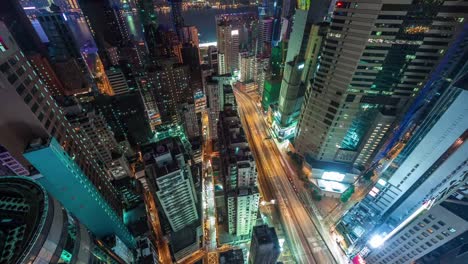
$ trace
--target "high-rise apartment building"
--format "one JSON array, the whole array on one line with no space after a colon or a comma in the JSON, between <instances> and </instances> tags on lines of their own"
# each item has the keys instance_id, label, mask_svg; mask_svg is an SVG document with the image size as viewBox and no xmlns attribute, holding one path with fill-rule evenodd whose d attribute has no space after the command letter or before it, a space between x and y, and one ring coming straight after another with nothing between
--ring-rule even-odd
<instances>
[{"instance_id":1,"label":"high-rise apartment building","mask_svg":"<svg viewBox=\"0 0 468 264\"><path fill-rule=\"evenodd\" d=\"M218 50L216 46L209 46L208 49L207 53L208 59L208 64L209 64L211 68L216 69L214 70L218 71Z\"/></svg>"},{"instance_id":2,"label":"high-rise apartment building","mask_svg":"<svg viewBox=\"0 0 468 264\"><path fill-rule=\"evenodd\" d=\"M367 240L371 237L390 233L407 220L416 212L426 206L442 199L466 182L466 154L468 145L464 143L468 134L468 109L464 103L468 98L468 77L465 66L460 69L460 74L436 96L436 100L425 112L421 113L424 118L420 121L413 124L416 129L407 132L405 137L394 146L388 157L384 157L375 172L379 178L376 184L363 200L352 208L341 220L338 228L347 237L350 252L358 252L365 247Z\"/></svg>"},{"instance_id":3,"label":"high-rise apartment building","mask_svg":"<svg viewBox=\"0 0 468 264\"><path fill-rule=\"evenodd\" d=\"M416 261L431 252L444 245L449 244L454 240L457 244L452 244L452 248L459 246L461 241L457 240L458 237L465 237L468 230L468 217L466 213L468 208L463 194L457 200L457 196L453 196L448 200L434 206L428 210L421 213L414 218L411 222L404 226L393 236L380 245L364 258L365 262L380 264L410 263ZM436 261L428 263L441 263Z\"/></svg>"},{"instance_id":4,"label":"high-rise apartment building","mask_svg":"<svg viewBox=\"0 0 468 264\"><path fill-rule=\"evenodd\" d=\"M103 116L93 109L83 109L80 105L76 105L76 110L71 111L65 110L67 118L80 136L85 140L89 140L90 150L95 152L95 155L106 164L111 164L113 160L113 153L119 153L118 146L113 134Z\"/></svg>"},{"instance_id":5,"label":"high-rise apartment building","mask_svg":"<svg viewBox=\"0 0 468 264\"><path fill-rule=\"evenodd\" d=\"M390 1L382 1L378 3L359 3L344 1L336 2L329 30L324 42L319 66L312 81L307 90L302 110L296 143L298 153L316 160L337 161L351 163L355 161L358 149L363 149L373 134L368 132L376 129L373 124L382 124L374 122L382 110L395 109L397 116L402 113L417 94L437 62L446 51L458 28L467 15L460 11L464 8L461 2L446 1L424 2L407 0L397 3ZM342 152L355 152L343 160ZM379 145L374 139L372 145Z\"/></svg>"},{"instance_id":6,"label":"high-rise apartment building","mask_svg":"<svg viewBox=\"0 0 468 264\"><path fill-rule=\"evenodd\" d=\"M221 158L222 173L224 181L224 188L226 191L226 201L228 228L229 233L240 238L244 238L250 235L257 219L259 200L260 195L257 186L257 174L255 162L249 147L237 113L230 105L225 105L223 110L220 114L218 127L219 137L219 143L221 148L225 150Z\"/></svg>"},{"instance_id":7,"label":"high-rise apartment building","mask_svg":"<svg viewBox=\"0 0 468 264\"><path fill-rule=\"evenodd\" d=\"M160 142L147 145L143 147L143 157L145 164L145 172L155 188L157 198L165 217L169 223L172 231L176 232L193 223L199 219L199 216L196 204L197 198L194 190L194 186L190 167L186 160L177 140L173 139L169 139Z\"/></svg>"},{"instance_id":8,"label":"high-rise apartment building","mask_svg":"<svg viewBox=\"0 0 468 264\"><path fill-rule=\"evenodd\" d=\"M231 191L227 192L226 196L228 225L228 232L233 235L237 236L239 238L247 238L251 235L253 226L256 224L257 219L259 202L260 194L258 188L255 186L251 187L245 187L237 188Z\"/></svg>"},{"instance_id":9,"label":"high-rise apartment building","mask_svg":"<svg viewBox=\"0 0 468 264\"><path fill-rule=\"evenodd\" d=\"M179 106L180 108L179 112L180 112L182 123L185 129L188 138L195 138L200 136L201 134L201 127L200 129L201 122L196 110L196 106L194 102L190 103L184 103Z\"/></svg>"},{"instance_id":10,"label":"high-rise apartment building","mask_svg":"<svg viewBox=\"0 0 468 264\"><path fill-rule=\"evenodd\" d=\"M246 51L247 52L243 52L239 53L239 81L244 83L253 81L255 74L255 64L256 60L255 56Z\"/></svg>"},{"instance_id":11,"label":"high-rise apartment building","mask_svg":"<svg viewBox=\"0 0 468 264\"><path fill-rule=\"evenodd\" d=\"M98 112L103 115L114 134L115 137L118 142L126 141L128 140L133 145L146 143L149 137L151 137L151 130L148 122L148 118L146 118L145 107L141 97L140 93L135 91L130 93L112 96L108 96L102 95L97 97L93 103Z\"/></svg>"},{"instance_id":12,"label":"high-rise apartment building","mask_svg":"<svg viewBox=\"0 0 468 264\"><path fill-rule=\"evenodd\" d=\"M225 185L226 189L234 189L243 187L254 186L257 184L257 176L256 165L247 141L246 136L242 128L241 123L236 111L230 105L224 107L224 110L220 113L219 128L219 143L225 151L225 156L221 159L223 163L223 173L225 181Z\"/></svg>"},{"instance_id":13,"label":"high-rise apartment building","mask_svg":"<svg viewBox=\"0 0 468 264\"><path fill-rule=\"evenodd\" d=\"M1 48L0 55L0 81L2 88L0 98L0 122L6 129L1 129L0 143L24 166L33 165L50 185L49 191L59 200L97 235L117 234L131 247L134 241L121 221L121 203L117 192L111 184L101 161L86 148L87 144L75 131L53 98L44 83L30 65L3 23L0 23ZM38 138L46 139L40 150L28 152L26 160L22 154L28 149L29 143ZM63 190L71 190L82 196L83 201ZM93 221L113 223L104 227L98 224L92 227ZM95 207L79 207L85 199ZM98 216L89 216L94 209L103 213ZM80 192L74 184L87 189ZM88 182L80 185L79 180ZM50 156L41 154L46 151Z\"/></svg>"},{"instance_id":14,"label":"high-rise apartment building","mask_svg":"<svg viewBox=\"0 0 468 264\"><path fill-rule=\"evenodd\" d=\"M259 95L263 95L263 92L266 79L270 76L270 56L268 55L260 55L255 58L254 69L254 74L253 79L257 87Z\"/></svg>"},{"instance_id":15,"label":"high-rise apartment building","mask_svg":"<svg viewBox=\"0 0 468 264\"><path fill-rule=\"evenodd\" d=\"M4 236L2 240L4 244L1 249L0 263L24 263L28 262L51 263L99 263L103 262L115 264L123 264L133 260L120 257L108 246L100 240L68 210L53 197L42 186L32 179L24 177L2 176L0 180L0 218L4 220L0 227L1 232Z\"/></svg>"},{"instance_id":16,"label":"high-rise apartment building","mask_svg":"<svg viewBox=\"0 0 468 264\"><path fill-rule=\"evenodd\" d=\"M257 41L256 54L266 54L270 50L272 41L273 24L274 20L272 17L264 17L259 19L258 26L258 36Z\"/></svg>"},{"instance_id":17,"label":"high-rise apartment building","mask_svg":"<svg viewBox=\"0 0 468 264\"><path fill-rule=\"evenodd\" d=\"M223 108L225 104L224 99L224 86L229 86L230 89L230 84L232 77L230 74L214 76L208 80L207 80L205 88L209 107L208 113L209 125L209 139L218 139L218 127L219 113Z\"/></svg>"},{"instance_id":18,"label":"high-rise apartment building","mask_svg":"<svg viewBox=\"0 0 468 264\"><path fill-rule=\"evenodd\" d=\"M217 45L218 53L218 73L221 74L232 73L236 70L239 70L239 52L244 49L249 50L254 50L255 41L255 29L257 25L257 15L254 13L236 13L234 14L224 14L216 16Z\"/></svg>"},{"instance_id":19,"label":"high-rise apartment building","mask_svg":"<svg viewBox=\"0 0 468 264\"><path fill-rule=\"evenodd\" d=\"M192 44L196 47L199 47L199 42L198 29L194 26L185 26L181 28L181 40L180 40L183 44L188 43Z\"/></svg>"},{"instance_id":20,"label":"high-rise apartment building","mask_svg":"<svg viewBox=\"0 0 468 264\"><path fill-rule=\"evenodd\" d=\"M152 130L156 130L158 126L162 126L177 124L180 122L180 116L178 110L180 105L192 101L194 93L190 84L190 75L188 66L178 62L177 58L173 57L160 61L158 65L148 67L144 77L139 78L140 91L142 96L148 117Z\"/></svg>"},{"instance_id":21,"label":"high-rise apartment building","mask_svg":"<svg viewBox=\"0 0 468 264\"><path fill-rule=\"evenodd\" d=\"M277 263L278 258L280 254L280 247L277 235L275 229L266 225L260 225L253 228L252 240L251 242L249 260L248 264L273 264Z\"/></svg>"},{"instance_id":22,"label":"high-rise apartment building","mask_svg":"<svg viewBox=\"0 0 468 264\"><path fill-rule=\"evenodd\" d=\"M128 93L130 90L127 80L124 74L120 68L114 67L112 67L108 70L106 70L106 74L108 78L110 85L111 86L114 93L114 95L118 95Z\"/></svg>"}]
</instances>

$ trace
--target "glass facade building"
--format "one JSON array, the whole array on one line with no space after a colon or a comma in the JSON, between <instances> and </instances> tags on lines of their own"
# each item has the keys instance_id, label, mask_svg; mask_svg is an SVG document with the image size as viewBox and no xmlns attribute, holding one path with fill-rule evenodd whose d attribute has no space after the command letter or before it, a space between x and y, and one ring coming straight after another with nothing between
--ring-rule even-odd
<instances>
[{"instance_id":1,"label":"glass facade building","mask_svg":"<svg viewBox=\"0 0 468 264\"><path fill-rule=\"evenodd\" d=\"M0 222L0 263L98 263L121 264L126 263L106 246L102 241L96 239L94 235L55 199L40 185L30 178L18 176L5 176L0 178Z\"/></svg>"}]
</instances>

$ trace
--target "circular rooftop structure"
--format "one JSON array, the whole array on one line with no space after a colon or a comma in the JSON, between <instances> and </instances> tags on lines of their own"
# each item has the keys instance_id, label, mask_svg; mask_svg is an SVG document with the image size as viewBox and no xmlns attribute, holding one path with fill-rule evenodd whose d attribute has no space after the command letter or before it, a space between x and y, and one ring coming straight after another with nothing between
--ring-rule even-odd
<instances>
[{"instance_id":1,"label":"circular rooftop structure","mask_svg":"<svg viewBox=\"0 0 468 264\"><path fill-rule=\"evenodd\" d=\"M44 226L48 208L48 198L44 189L31 179L24 177L16 177L4 176L0 178L0 263L22 263L27 259L29 254L35 246L37 241L41 239L40 234Z\"/></svg>"}]
</instances>

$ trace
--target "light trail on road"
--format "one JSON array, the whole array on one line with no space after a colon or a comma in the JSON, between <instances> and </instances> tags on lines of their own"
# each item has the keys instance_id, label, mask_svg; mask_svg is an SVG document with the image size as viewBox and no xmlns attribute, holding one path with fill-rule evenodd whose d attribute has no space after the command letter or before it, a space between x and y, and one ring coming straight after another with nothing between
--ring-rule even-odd
<instances>
[{"instance_id":1,"label":"light trail on road","mask_svg":"<svg viewBox=\"0 0 468 264\"><path fill-rule=\"evenodd\" d=\"M328 264L337 263L318 231L301 202L295 190L288 179L291 175L284 167L282 157L278 153L277 147L273 140L269 139L269 130L254 103L246 95L239 91L235 90L235 94L242 123L256 160L259 173L259 183L265 200L274 199L278 200L278 207L282 223L288 237L291 247L298 262L303 263L311 264L315 263L320 264L324 263Z\"/></svg>"}]
</instances>

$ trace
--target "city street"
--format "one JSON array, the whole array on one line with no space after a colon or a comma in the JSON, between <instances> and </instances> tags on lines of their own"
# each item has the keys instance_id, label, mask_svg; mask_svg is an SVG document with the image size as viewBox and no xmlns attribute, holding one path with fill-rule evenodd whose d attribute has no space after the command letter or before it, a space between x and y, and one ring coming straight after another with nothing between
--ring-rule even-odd
<instances>
[{"instance_id":1,"label":"city street","mask_svg":"<svg viewBox=\"0 0 468 264\"><path fill-rule=\"evenodd\" d=\"M254 102L245 94L235 89L235 93L238 104L239 113L252 150L256 159L259 176L258 178L260 187L264 200L268 200L275 199L278 203L278 208L282 223L289 239L289 244L295 257L299 263L346 263L346 259L340 256L337 260L333 255L319 232L323 228L317 228L299 197L299 190L293 182L293 173L288 167L285 162L274 141L270 136L269 129Z\"/></svg>"}]
</instances>

